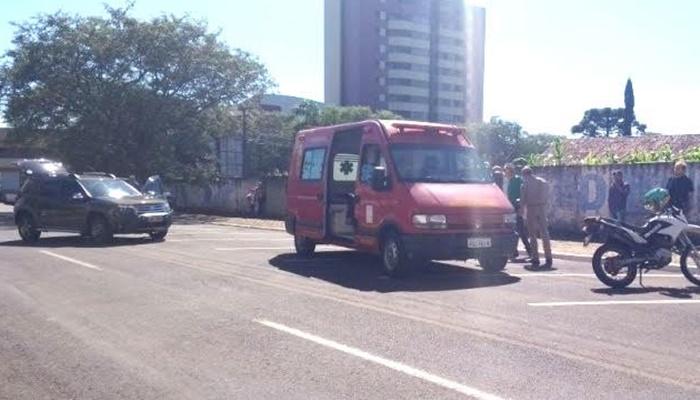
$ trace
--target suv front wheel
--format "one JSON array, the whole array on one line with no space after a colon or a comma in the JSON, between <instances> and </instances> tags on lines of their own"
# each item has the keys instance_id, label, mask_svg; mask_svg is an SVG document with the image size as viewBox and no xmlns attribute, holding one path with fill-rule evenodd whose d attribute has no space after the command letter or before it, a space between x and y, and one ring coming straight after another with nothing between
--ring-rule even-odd
<instances>
[{"instance_id":1,"label":"suv front wheel","mask_svg":"<svg viewBox=\"0 0 700 400\"><path fill-rule=\"evenodd\" d=\"M168 230L164 230L160 231L156 231L152 232L149 234L152 240L155 241L163 241L167 235L168 234Z\"/></svg>"},{"instance_id":2,"label":"suv front wheel","mask_svg":"<svg viewBox=\"0 0 700 400\"><path fill-rule=\"evenodd\" d=\"M36 243L39 239L41 235L41 232L35 228L33 220L31 216L27 214L23 214L19 217L17 225L19 234L22 240L26 243Z\"/></svg>"},{"instance_id":3,"label":"suv front wheel","mask_svg":"<svg viewBox=\"0 0 700 400\"><path fill-rule=\"evenodd\" d=\"M88 226L88 235L90 239L94 242L98 244L104 244L110 242L113 238L113 234L112 229L109 223L106 218L100 215L96 215L90 218Z\"/></svg>"}]
</instances>

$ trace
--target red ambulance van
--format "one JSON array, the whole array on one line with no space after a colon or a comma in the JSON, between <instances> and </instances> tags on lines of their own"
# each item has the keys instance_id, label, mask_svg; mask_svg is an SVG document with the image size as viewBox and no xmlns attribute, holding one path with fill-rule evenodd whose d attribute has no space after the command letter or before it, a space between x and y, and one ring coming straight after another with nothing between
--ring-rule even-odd
<instances>
[{"instance_id":1,"label":"red ambulance van","mask_svg":"<svg viewBox=\"0 0 700 400\"><path fill-rule=\"evenodd\" d=\"M482 268L489 271L502 270L517 246L514 228L516 216L510 203L503 193L491 180L489 168L479 157L475 149L465 137L464 129L455 126L409 121L378 121L377 120L304 130L297 134L293 149L287 187L287 206L286 231L294 236L297 254L311 257L317 244L332 244L381 255L384 271L390 275L402 275L429 260L478 259Z\"/></svg>"}]
</instances>

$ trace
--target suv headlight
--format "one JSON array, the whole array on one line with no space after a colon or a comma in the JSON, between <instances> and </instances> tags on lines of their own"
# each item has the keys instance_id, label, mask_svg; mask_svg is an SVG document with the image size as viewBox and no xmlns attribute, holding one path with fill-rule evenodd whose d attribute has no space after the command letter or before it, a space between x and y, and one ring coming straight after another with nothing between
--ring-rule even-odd
<instances>
[{"instance_id":1,"label":"suv headlight","mask_svg":"<svg viewBox=\"0 0 700 400\"><path fill-rule=\"evenodd\" d=\"M433 215L417 214L412 216L412 222L415 227L425 229L447 229L447 220L445 215Z\"/></svg>"},{"instance_id":2,"label":"suv headlight","mask_svg":"<svg viewBox=\"0 0 700 400\"><path fill-rule=\"evenodd\" d=\"M504 214L504 223L508 225L512 224L516 224L517 220L517 214L515 213Z\"/></svg>"}]
</instances>

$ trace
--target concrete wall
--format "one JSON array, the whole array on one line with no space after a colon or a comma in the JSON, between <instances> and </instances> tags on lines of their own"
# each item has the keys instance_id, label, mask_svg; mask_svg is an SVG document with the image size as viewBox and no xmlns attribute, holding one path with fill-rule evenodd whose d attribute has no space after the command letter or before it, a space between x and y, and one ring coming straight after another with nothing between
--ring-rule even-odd
<instances>
[{"instance_id":1,"label":"concrete wall","mask_svg":"<svg viewBox=\"0 0 700 400\"><path fill-rule=\"evenodd\" d=\"M237 179L224 184L203 186L180 184L176 185L171 188L176 197L176 208L185 210L233 215L245 215L249 213L248 204L245 197L249 190L256 184L258 180L250 179L243 180ZM286 214L286 180L282 178L270 178L265 180L267 199L262 211L265 217L283 218Z\"/></svg>"},{"instance_id":2,"label":"concrete wall","mask_svg":"<svg viewBox=\"0 0 700 400\"><path fill-rule=\"evenodd\" d=\"M611 180L611 175L614 170L619 169L624 173L624 179L631 185L631 192L628 201L628 222L635 223L641 223L648 214L643 208L642 195L652 188L658 186L665 187L668 178L672 176L673 164L660 164L644 164L617 166L575 167L546 167L537 169L535 173L543 177L549 181L552 187L551 207L549 213L550 223L553 230L562 231L576 232L580 229L582 221L585 217L598 215L609 216L607 202L609 185ZM700 219L697 205L699 189L695 189L691 202L693 208L688 218L695 221ZM700 175L700 164L688 164L688 175L697 186Z\"/></svg>"},{"instance_id":3,"label":"concrete wall","mask_svg":"<svg viewBox=\"0 0 700 400\"><path fill-rule=\"evenodd\" d=\"M655 186L665 187L667 180L672 174L673 164L660 164L584 167L549 167L539 168L534 172L549 181L552 188L549 214L550 224L553 231L576 233L580 231L582 221L585 217L599 215L608 216L607 197L612 171L616 169L622 170L626 181L631 184L631 193L628 202L628 222L641 223L647 214L643 207L641 199L644 193ZM254 180L236 180L226 184L206 186L178 185L173 190L177 197L176 207L198 211L243 215L248 213L245 197L247 191L257 182ZM267 200L262 213L265 217L282 218L286 215L286 180L282 178L266 179ZM700 221L698 202L698 188L692 198L693 208L689 217L692 221ZM697 184L700 180L700 164L689 164L688 175Z\"/></svg>"}]
</instances>

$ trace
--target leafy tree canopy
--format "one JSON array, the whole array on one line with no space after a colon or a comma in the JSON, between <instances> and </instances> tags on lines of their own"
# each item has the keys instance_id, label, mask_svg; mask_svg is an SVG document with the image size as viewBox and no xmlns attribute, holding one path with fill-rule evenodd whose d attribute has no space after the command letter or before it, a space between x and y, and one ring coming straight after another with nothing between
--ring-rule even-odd
<instances>
[{"instance_id":1,"label":"leafy tree canopy","mask_svg":"<svg viewBox=\"0 0 700 400\"><path fill-rule=\"evenodd\" d=\"M531 154L539 154L545 151L555 139L557 136L544 134L531 135L524 131L520 125L515 122L504 120L494 116L488 123L484 123L472 124L467 127L467 135L482 157L494 165L502 165L517 158L525 157Z\"/></svg>"},{"instance_id":2,"label":"leafy tree canopy","mask_svg":"<svg viewBox=\"0 0 700 400\"><path fill-rule=\"evenodd\" d=\"M275 112L266 112L252 104L246 110L245 116L246 122L246 168L250 176L284 175L288 169L293 142L296 134L300 130L316 127L363 121L369 119L398 119L402 117L387 111L373 111L367 107L324 106L312 101L305 101L290 114ZM242 134L242 125L243 115L239 110L233 109L226 115L218 117L227 127L224 131Z\"/></svg>"},{"instance_id":3,"label":"leafy tree canopy","mask_svg":"<svg viewBox=\"0 0 700 400\"><path fill-rule=\"evenodd\" d=\"M294 112L295 117L294 128L300 130L318 126L327 126L346 123L355 122L371 119L402 119L402 117L389 111L382 110L374 111L370 107L356 106L348 106L344 107L332 106L322 106L314 102L308 101L301 104Z\"/></svg>"},{"instance_id":4,"label":"leafy tree canopy","mask_svg":"<svg viewBox=\"0 0 700 400\"><path fill-rule=\"evenodd\" d=\"M596 108L587 110L579 123L571 128L571 132L575 134L580 134L590 137L604 137L625 136L626 116L629 116L629 112L626 112L625 108L612 108L608 107L598 109ZM629 124L631 128L635 128L635 134L643 134L646 129L646 125L642 124L634 118Z\"/></svg>"},{"instance_id":5,"label":"leafy tree canopy","mask_svg":"<svg viewBox=\"0 0 700 400\"><path fill-rule=\"evenodd\" d=\"M209 32L206 24L186 17L162 16L145 22L129 16L129 8L117 9L107 7L107 17L82 17L59 13L39 16L28 22L17 24L12 49L7 52L0 68L0 99L5 103L4 118L14 129L15 140L26 142L40 142L61 156L77 170L95 169L143 177L155 173L174 179L198 180L210 178L215 172L215 162L210 145L212 136L222 129L219 107L236 104L263 92L272 84L265 69L252 55L240 50L233 50L219 40L218 34Z\"/></svg>"}]
</instances>

